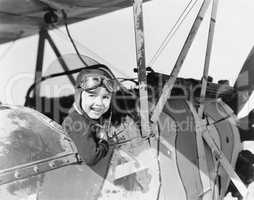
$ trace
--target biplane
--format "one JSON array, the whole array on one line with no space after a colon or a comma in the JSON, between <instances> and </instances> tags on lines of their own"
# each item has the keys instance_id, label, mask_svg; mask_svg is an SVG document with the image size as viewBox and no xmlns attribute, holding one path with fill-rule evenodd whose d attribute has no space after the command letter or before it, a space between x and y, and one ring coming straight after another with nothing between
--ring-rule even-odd
<instances>
[{"instance_id":1,"label":"biplane","mask_svg":"<svg viewBox=\"0 0 254 200\"><path fill-rule=\"evenodd\" d=\"M145 65L145 47L142 5L142 0L117 0L103 1L77 0L73 1L47 0L15 1L1 0L1 12L0 43L4 43L34 34L39 34L38 49L34 83L28 89L24 106L0 104L0 199L37 199L41 200L58 199L142 199L218 200L223 199L228 192L232 192L239 198L251 198L247 187L253 180L252 170L253 157L250 152L243 151L242 142L254 139L253 129L254 111L240 121L236 116L248 100L253 90L254 72L254 48L250 52L234 85L230 86L227 80L214 83L208 72L215 25L218 0L203 0L190 31L170 75L162 74ZM54 85L57 78L63 77L69 81L70 87L75 81L75 75L85 67L99 63L94 59L80 54L77 48L75 54L62 55L49 34L49 30L65 25L74 48L75 44L68 30L68 24L77 22L130 6L133 6L137 66L136 71L139 78L119 78L120 83L132 82L134 86L129 88L125 87L119 90L115 98L116 113L112 118L122 121L132 118L136 123L124 128L130 133L130 138L120 138L121 134L109 136L114 153L107 156L94 166L87 166L80 158L76 146L60 125L71 107L74 99L73 94L46 96L42 95L43 86ZM209 6L212 7L203 76L201 80L180 78L179 72ZM43 74L43 61L45 41L48 41L58 60L52 64L52 69L61 68L62 72ZM250 172L249 176L244 176L245 171Z\"/></svg>"}]
</instances>

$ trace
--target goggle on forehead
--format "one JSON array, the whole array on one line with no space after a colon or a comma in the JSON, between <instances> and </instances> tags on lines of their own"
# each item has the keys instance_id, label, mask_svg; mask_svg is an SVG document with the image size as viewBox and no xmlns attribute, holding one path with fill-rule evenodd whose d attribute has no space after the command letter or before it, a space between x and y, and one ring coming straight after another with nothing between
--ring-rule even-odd
<instances>
[{"instance_id":1,"label":"goggle on forehead","mask_svg":"<svg viewBox=\"0 0 254 200\"><path fill-rule=\"evenodd\" d=\"M81 88L85 90L92 90L97 88L103 86L110 92L115 92L117 88L116 85L116 80L109 79L103 76L95 75L91 75L89 76L85 76L80 85L80 89Z\"/></svg>"}]
</instances>

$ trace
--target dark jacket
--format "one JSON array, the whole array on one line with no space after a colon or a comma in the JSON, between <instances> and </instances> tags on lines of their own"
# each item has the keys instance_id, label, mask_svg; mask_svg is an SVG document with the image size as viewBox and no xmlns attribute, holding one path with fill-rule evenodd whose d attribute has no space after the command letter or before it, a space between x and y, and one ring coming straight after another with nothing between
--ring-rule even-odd
<instances>
[{"instance_id":1,"label":"dark jacket","mask_svg":"<svg viewBox=\"0 0 254 200\"><path fill-rule=\"evenodd\" d=\"M68 134L75 144L78 150L78 152L82 160L88 165L95 165L101 158L105 157L109 149L109 145L108 145L107 141L97 138L96 135L97 131L99 130L97 125L99 122L95 120L90 119L89 117L85 115L81 115L74 109L72 109L69 114L64 120L62 124L67 134Z\"/></svg>"}]
</instances>

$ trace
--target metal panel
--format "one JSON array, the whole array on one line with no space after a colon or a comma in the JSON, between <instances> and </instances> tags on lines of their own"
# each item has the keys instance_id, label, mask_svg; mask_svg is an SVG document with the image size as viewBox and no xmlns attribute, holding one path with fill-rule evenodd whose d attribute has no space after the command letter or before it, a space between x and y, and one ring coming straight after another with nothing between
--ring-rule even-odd
<instances>
[{"instance_id":1,"label":"metal panel","mask_svg":"<svg viewBox=\"0 0 254 200\"><path fill-rule=\"evenodd\" d=\"M77 151L75 146L67 136L65 136L62 127L45 116L34 110L20 106L0 106L0 118L1 122L0 127L0 184L6 183L34 175L70 164L77 161L76 157Z\"/></svg>"}]
</instances>

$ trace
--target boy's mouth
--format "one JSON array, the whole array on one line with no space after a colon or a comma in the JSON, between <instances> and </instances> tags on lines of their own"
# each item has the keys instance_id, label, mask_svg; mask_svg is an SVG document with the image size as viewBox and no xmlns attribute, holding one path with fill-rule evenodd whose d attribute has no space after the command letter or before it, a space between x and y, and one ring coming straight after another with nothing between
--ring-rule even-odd
<instances>
[{"instance_id":1,"label":"boy's mouth","mask_svg":"<svg viewBox=\"0 0 254 200\"><path fill-rule=\"evenodd\" d=\"M95 112L99 113L103 111L103 108L91 107L91 110Z\"/></svg>"}]
</instances>

